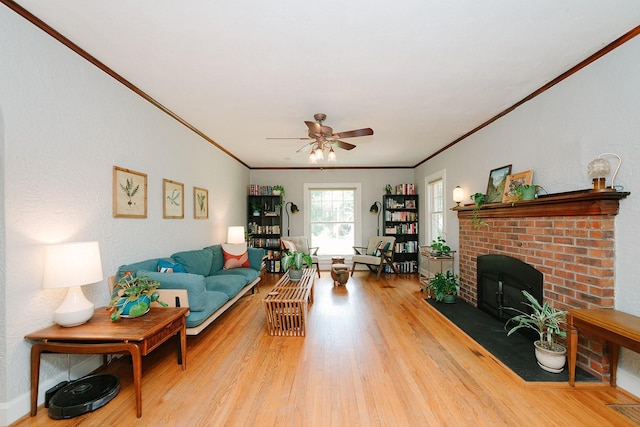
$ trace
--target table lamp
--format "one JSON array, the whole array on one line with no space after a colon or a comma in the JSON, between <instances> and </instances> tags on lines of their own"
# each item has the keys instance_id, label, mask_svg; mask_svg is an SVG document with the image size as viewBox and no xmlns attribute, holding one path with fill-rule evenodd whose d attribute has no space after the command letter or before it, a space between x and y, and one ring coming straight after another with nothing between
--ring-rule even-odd
<instances>
[{"instance_id":1,"label":"table lamp","mask_svg":"<svg viewBox=\"0 0 640 427\"><path fill-rule=\"evenodd\" d=\"M456 186L453 191L453 195L452 196L453 200L456 204L456 206L460 206L460 204L464 199L464 191L460 186Z\"/></svg>"},{"instance_id":2,"label":"table lamp","mask_svg":"<svg viewBox=\"0 0 640 427\"><path fill-rule=\"evenodd\" d=\"M81 285L93 284L103 280L100 252L98 242L94 241L62 244L45 247L45 259L43 288L69 288L66 296L62 303L54 312L53 321L61 326L68 327L81 325L90 319L94 312L94 304L87 300L82 291Z\"/></svg>"},{"instance_id":3,"label":"table lamp","mask_svg":"<svg viewBox=\"0 0 640 427\"><path fill-rule=\"evenodd\" d=\"M593 183L593 190L600 191L615 191L615 186L614 181L621 164L621 157L614 153L602 153L595 159L588 164L587 169L588 174ZM606 181L606 177L611 173L611 167L609 162L603 157L614 157L618 159L618 164L612 177L611 182L611 186L607 188Z\"/></svg>"},{"instance_id":4,"label":"table lamp","mask_svg":"<svg viewBox=\"0 0 640 427\"><path fill-rule=\"evenodd\" d=\"M229 226L228 229L227 239L227 243L234 244L245 243L245 239L244 226Z\"/></svg>"}]
</instances>

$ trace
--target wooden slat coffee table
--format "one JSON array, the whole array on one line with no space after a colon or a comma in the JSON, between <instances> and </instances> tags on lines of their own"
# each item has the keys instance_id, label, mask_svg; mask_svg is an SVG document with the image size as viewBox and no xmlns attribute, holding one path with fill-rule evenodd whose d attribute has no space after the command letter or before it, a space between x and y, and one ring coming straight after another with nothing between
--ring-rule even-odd
<instances>
[{"instance_id":1,"label":"wooden slat coffee table","mask_svg":"<svg viewBox=\"0 0 640 427\"><path fill-rule=\"evenodd\" d=\"M283 336L305 336L306 332L306 328L308 305L313 303L313 296L316 268L306 268L300 281L291 281L287 271L263 301L267 322L267 328L270 335Z\"/></svg>"},{"instance_id":2,"label":"wooden slat coffee table","mask_svg":"<svg viewBox=\"0 0 640 427\"><path fill-rule=\"evenodd\" d=\"M186 318L189 308L153 308L142 317L127 319L112 322L106 307L96 308L94 315L87 323L73 327L51 326L27 335L25 339L34 341L31 351L31 416L36 415L39 380L40 357L41 353L96 354L111 354L130 353L132 358L133 375L136 397L137 418L142 416L142 398L141 389L142 367L142 357L148 354L174 335L179 334L180 346L178 353L178 362L182 364L182 369L186 370Z\"/></svg>"}]
</instances>

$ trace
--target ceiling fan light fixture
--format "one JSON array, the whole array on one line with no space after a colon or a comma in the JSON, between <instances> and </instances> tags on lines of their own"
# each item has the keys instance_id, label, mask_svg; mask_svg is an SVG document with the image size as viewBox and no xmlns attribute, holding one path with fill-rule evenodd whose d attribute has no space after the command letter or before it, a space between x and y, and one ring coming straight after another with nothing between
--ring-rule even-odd
<instances>
[{"instance_id":1,"label":"ceiling fan light fixture","mask_svg":"<svg viewBox=\"0 0 640 427\"><path fill-rule=\"evenodd\" d=\"M333 149L333 147L332 146L328 154L328 161L331 162L335 162L336 160L336 155Z\"/></svg>"},{"instance_id":2,"label":"ceiling fan light fixture","mask_svg":"<svg viewBox=\"0 0 640 427\"><path fill-rule=\"evenodd\" d=\"M319 145L315 151L315 154L316 160L324 160L324 156L322 148Z\"/></svg>"},{"instance_id":3,"label":"ceiling fan light fixture","mask_svg":"<svg viewBox=\"0 0 640 427\"><path fill-rule=\"evenodd\" d=\"M315 157L315 152L312 150L309 156L308 162L311 164L316 164L317 162L316 155Z\"/></svg>"}]
</instances>

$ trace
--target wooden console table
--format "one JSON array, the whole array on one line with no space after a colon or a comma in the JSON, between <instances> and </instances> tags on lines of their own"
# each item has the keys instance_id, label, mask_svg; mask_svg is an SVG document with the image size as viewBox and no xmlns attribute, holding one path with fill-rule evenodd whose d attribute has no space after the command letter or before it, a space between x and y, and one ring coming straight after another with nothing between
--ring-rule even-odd
<instances>
[{"instance_id":1,"label":"wooden console table","mask_svg":"<svg viewBox=\"0 0 640 427\"><path fill-rule=\"evenodd\" d=\"M569 382L570 386L574 386L578 339L578 330L585 334L601 338L607 342L610 362L610 385L616 388L616 374L618 362L619 347L622 346L636 352L640 352L640 317L612 309L576 309L571 311L567 317L569 337L567 342L568 348Z\"/></svg>"},{"instance_id":2,"label":"wooden console table","mask_svg":"<svg viewBox=\"0 0 640 427\"><path fill-rule=\"evenodd\" d=\"M31 417L37 414L37 400L39 383L40 353L101 354L111 354L128 353L132 356L133 375L136 397L137 418L142 416L142 398L141 389L142 367L142 357L148 354L171 337L178 334L180 339L180 345L178 353L178 362L182 364L182 369L186 370L186 318L189 308L152 308L145 316L112 322L106 307L102 307L95 310L93 317L87 323L73 327L64 327L54 325L27 335L25 339L34 341L31 351Z\"/></svg>"}]
</instances>

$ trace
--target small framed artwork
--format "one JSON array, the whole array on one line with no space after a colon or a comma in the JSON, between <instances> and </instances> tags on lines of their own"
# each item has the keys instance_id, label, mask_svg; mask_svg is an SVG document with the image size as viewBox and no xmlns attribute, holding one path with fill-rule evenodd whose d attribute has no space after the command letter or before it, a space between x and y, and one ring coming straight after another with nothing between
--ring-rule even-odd
<instances>
[{"instance_id":1,"label":"small framed artwork","mask_svg":"<svg viewBox=\"0 0 640 427\"><path fill-rule=\"evenodd\" d=\"M147 175L143 173L134 171L116 166L113 166L113 217L118 218L147 218Z\"/></svg>"},{"instance_id":2,"label":"small framed artwork","mask_svg":"<svg viewBox=\"0 0 640 427\"><path fill-rule=\"evenodd\" d=\"M519 199L516 197L517 188L523 185L531 185L533 180L533 170L529 170L522 172L518 173L509 175L506 181L504 194L502 199L503 203L509 203Z\"/></svg>"},{"instance_id":3,"label":"small framed artwork","mask_svg":"<svg viewBox=\"0 0 640 427\"><path fill-rule=\"evenodd\" d=\"M163 218L168 219L180 219L184 218L184 184L167 179L163 179Z\"/></svg>"},{"instance_id":4,"label":"small framed artwork","mask_svg":"<svg viewBox=\"0 0 640 427\"><path fill-rule=\"evenodd\" d=\"M416 207L415 200L413 199L407 199L405 203L405 207L408 209L415 209Z\"/></svg>"},{"instance_id":5,"label":"small framed artwork","mask_svg":"<svg viewBox=\"0 0 640 427\"><path fill-rule=\"evenodd\" d=\"M194 219L208 219L208 190L202 188L194 187Z\"/></svg>"},{"instance_id":6,"label":"small framed artwork","mask_svg":"<svg viewBox=\"0 0 640 427\"><path fill-rule=\"evenodd\" d=\"M485 203L499 203L503 202L503 197L507 178L511 173L512 165L507 165L502 167L491 170L489 177L485 199Z\"/></svg>"}]
</instances>

